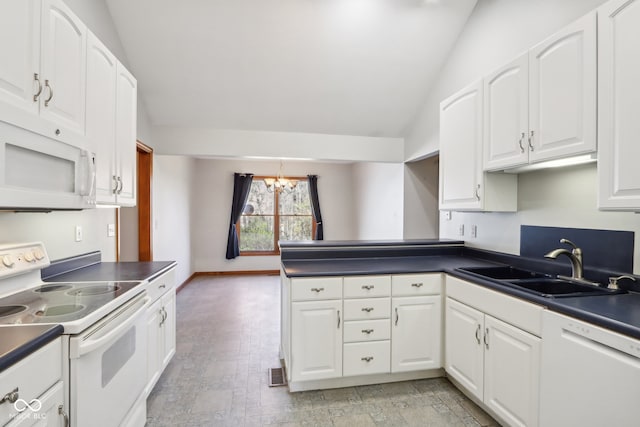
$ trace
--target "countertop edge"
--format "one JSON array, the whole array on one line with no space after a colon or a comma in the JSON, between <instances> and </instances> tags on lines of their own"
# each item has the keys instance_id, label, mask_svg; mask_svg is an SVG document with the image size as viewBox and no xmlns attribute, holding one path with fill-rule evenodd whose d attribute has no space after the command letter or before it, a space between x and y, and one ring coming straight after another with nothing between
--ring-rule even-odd
<instances>
[{"instance_id":1,"label":"countertop edge","mask_svg":"<svg viewBox=\"0 0 640 427\"><path fill-rule=\"evenodd\" d=\"M55 325L44 332L4 355L0 359L0 372L1 372L38 350L50 342L62 335L64 329L62 325ZM19 326L11 325L10 327L14 327L19 328L24 326Z\"/></svg>"}]
</instances>

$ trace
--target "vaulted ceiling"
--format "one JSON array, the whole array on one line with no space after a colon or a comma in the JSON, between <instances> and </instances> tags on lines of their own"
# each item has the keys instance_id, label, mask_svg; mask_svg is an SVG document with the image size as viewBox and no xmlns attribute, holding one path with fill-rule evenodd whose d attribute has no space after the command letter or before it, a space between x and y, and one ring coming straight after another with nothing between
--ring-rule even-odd
<instances>
[{"instance_id":1,"label":"vaulted ceiling","mask_svg":"<svg viewBox=\"0 0 640 427\"><path fill-rule=\"evenodd\" d=\"M422 104L441 67L477 0L106 0L132 69L139 82L139 95L153 124L167 126L393 137L401 137Z\"/></svg>"}]
</instances>

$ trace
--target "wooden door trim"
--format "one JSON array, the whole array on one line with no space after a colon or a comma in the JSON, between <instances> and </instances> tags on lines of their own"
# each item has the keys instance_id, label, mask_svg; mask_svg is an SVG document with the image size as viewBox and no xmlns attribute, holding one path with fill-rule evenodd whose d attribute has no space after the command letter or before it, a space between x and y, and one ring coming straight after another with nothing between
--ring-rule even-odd
<instances>
[{"instance_id":1,"label":"wooden door trim","mask_svg":"<svg viewBox=\"0 0 640 427\"><path fill-rule=\"evenodd\" d=\"M138 199L137 203L138 209L138 261L153 261L152 242L152 206L151 206L153 166L153 149L138 140L136 146L138 184Z\"/></svg>"}]
</instances>

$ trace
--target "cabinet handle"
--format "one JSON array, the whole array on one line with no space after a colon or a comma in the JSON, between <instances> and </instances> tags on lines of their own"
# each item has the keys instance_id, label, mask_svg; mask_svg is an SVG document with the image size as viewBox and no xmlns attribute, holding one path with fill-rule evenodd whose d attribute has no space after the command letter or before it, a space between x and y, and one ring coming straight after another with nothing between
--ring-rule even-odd
<instances>
[{"instance_id":1,"label":"cabinet handle","mask_svg":"<svg viewBox=\"0 0 640 427\"><path fill-rule=\"evenodd\" d=\"M340 310L337 310L337 321L338 319L337 325L337 329L341 328L340 327L341 321L340 313Z\"/></svg>"},{"instance_id":2,"label":"cabinet handle","mask_svg":"<svg viewBox=\"0 0 640 427\"><path fill-rule=\"evenodd\" d=\"M480 334L481 332L481 325L479 324L478 323L477 328L475 333L475 337L476 339L478 344L481 344Z\"/></svg>"},{"instance_id":3,"label":"cabinet handle","mask_svg":"<svg viewBox=\"0 0 640 427\"><path fill-rule=\"evenodd\" d=\"M59 405L58 408L58 414L62 416L63 416L64 422L64 427L69 427L69 418L68 414L64 411L63 405Z\"/></svg>"},{"instance_id":4,"label":"cabinet handle","mask_svg":"<svg viewBox=\"0 0 640 427\"><path fill-rule=\"evenodd\" d=\"M19 396L19 389L17 386L15 389L8 393L4 395L4 397L0 400L0 404L4 403L5 402L14 403L18 400Z\"/></svg>"},{"instance_id":5,"label":"cabinet handle","mask_svg":"<svg viewBox=\"0 0 640 427\"><path fill-rule=\"evenodd\" d=\"M158 288L159 289L163 289L167 286L165 284L161 284Z\"/></svg>"},{"instance_id":6,"label":"cabinet handle","mask_svg":"<svg viewBox=\"0 0 640 427\"><path fill-rule=\"evenodd\" d=\"M485 348L488 349L489 349L489 341L488 337L489 333L489 329L487 328L485 329L484 340Z\"/></svg>"},{"instance_id":7,"label":"cabinet handle","mask_svg":"<svg viewBox=\"0 0 640 427\"><path fill-rule=\"evenodd\" d=\"M120 176L118 176L117 179L118 187L117 194L121 194L123 189L123 182Z\"/></svg>"},{"instance_id":8,"label":"cabinet handle","mask_svg":"<svg viewBox=\"0 0 640 427\"><path fill-rule=\"evenodd\" d=\"M372 307L364 307L360 310L368 313L369 313L375 309Z\"/></svg>"},{"instance_id":9,"label":"cabinet handle","mask_svg":"<svg viewBox=\"0 0 640 427\"><path fill-rule=\"evenodd\" d=\"M398 309L396 306L395 311L395 324L397 327L399 319Z\"/></svg>"},{"instance_id":10,"label":"cabinet handle","mask_svg":"<svg viewBox=\"0 0 640 427\"><path fill-rule=\"evenodd\" d=\"M364 285L363 284L362 289L366 290L370 290L374 289L374 285Z\"/></svg>"},{"instance_id":11,"label":"cabinet handle","mask_svg":"<svg viewBox=\"0 0 640 427\"><path fill-rule=\"evenodd\" d=\"M43 88L41 83L39 79L39 75L36 73L34 73L34 81L37 82L38 86L38 90L37 91L33 96L33 102L37 102L39 97L41 93Z\"/></svg>"},{"instance_id":12,"label":"cabinet handle","mask_svg":"<svg viewBox=\"0 0 640 427\"><path fill-rule=\"evenodd\" d=\"M414 287L419 288L423 286L423 283L421 282L417 283L412 283L411 286Z\"/></svg>"},{"instance_id":13,"label":"cabinet handle","mask_svg":"<svg viewBox=\"0 0 640 427\"><path fill-rule=\"evenodd\" d=\"M45 100L44 105L46 107L48 107L49 103L52 99L54 95L54 93L51 86L49 85L49 81L47 78L45 81L45 88L48 88L49 90L49 97Z\"/></svg>"},{"instance_id":14,"label":"cabinet handle","mask_svg":"<svg viewBox=\"0 0 640 427\"><path fill-rule=\"evenodd\" d=\"M323 289L325 288L311 288L311 291L318 293L325 290Z\"/></svg>"},{"instance_id":15,"label":"cabinet handle","mask_svg":"<svg viewBox=\"0 0 640 427\"><path fill-rule=\"evenodd\" d=\"M368 335L374 332L374 330L372 329L363 329L361 332Z\"/></svg>"},{"instance_id":16,"label":"cabinet handle","mask_svg":"<svg viewBox=\"0 0 640 427\"><path fill-rule=\"evenodd\" d=\"M534 151L534 147L532 142L533 142L534 135L534 131L532 129L530 132L530 135L528 139L528 144L530 151Z\"/></svg>"},{"instance_id":17,"label":"cabinet handle","mask_svg":"<svg viewBox=\"0 0 640 427\"><path fill-rule=\"evenodd\" d=\"M375 358L371 356L366 356L368 357L362 357L361 360L367 362L369 362L373 360Z\"/></svg>"},{"instance_id":18,"label":"cabinet handle","mask_svg":"<svg viewBox=\"0 0 640 427\"><path fill-rule=\"evenodd\" d=\"M478 184L475 190L475 196L478 201L480 201L480 197L479 192L480 188L480 184Z\"/></svg>"},{"instance_id":19,"label":"cabinet handle","mask_svg":"<svg viewBox=\"0 0 640 427\"><path fill-rule=\"evenodd\" d=\"M525 137L525 133L523 131L521 134L520 140L519 138L518 144L520 148L521 153L524 153L525 151L523 144L523 141Z\"/></svg>"},{"instance_id":20,"label":"cabinet handle","mask_svg":"<svg viewBox=\"0 0 640 427\"><path fill-rule=\"evenodd\" d=\"M117 194L118 188L118 183L117 176L113 175L112 178L115 185L112 191L112 194Z\"/></svg>"}]
</instances>

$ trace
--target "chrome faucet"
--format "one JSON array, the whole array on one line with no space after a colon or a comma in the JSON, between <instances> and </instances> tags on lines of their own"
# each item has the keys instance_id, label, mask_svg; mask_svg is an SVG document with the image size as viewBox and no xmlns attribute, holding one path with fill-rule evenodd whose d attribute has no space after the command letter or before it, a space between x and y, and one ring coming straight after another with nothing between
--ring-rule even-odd
<instances>
[{"instance_id":1,"label":"chrome faucet","mask_svg":"<svg viewBox=\"0 0 640 427\"><path fill-rule=\"evenodd\" d=\"M568 256L571 262L572 268L572 277L569 279L580 281L584 281L583 274L583 268L582 251L579 247L569 240L564 238L560 239L560 243L565 243L574 247L570 252L566 249L561 248L553 250L543 256L546 258L555 259L560 255L564 255ZM564 277L558 276L560 278Z\"/></svg>"}]
</instances>

